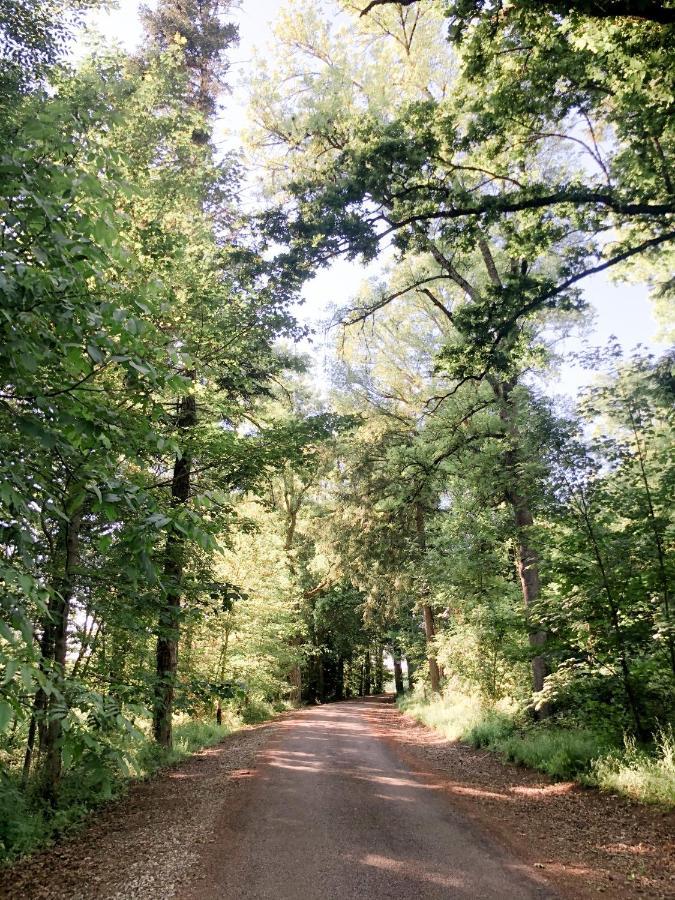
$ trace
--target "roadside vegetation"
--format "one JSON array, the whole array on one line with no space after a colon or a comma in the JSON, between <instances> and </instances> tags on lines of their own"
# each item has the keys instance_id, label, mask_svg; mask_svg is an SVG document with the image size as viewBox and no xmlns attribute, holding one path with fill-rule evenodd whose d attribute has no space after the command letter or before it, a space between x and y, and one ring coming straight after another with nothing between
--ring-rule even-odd
<instances>
[{"instance_id":1,"label":"roadside vegetation","mask_svg":"<svg viewBox=\"0 0 675 900\"><path fill-rule=\"evenodd\" d=\"M675 740L671 729L656 732L652 746L639 748L631 735L620 736L607 730L607 722L599 723L596 729L576 725L569 721L562 723L552 720L543 725L533 723L524 711L506 700L492 706L479 698L447 688L444 694L430 699L421 692L405 695L399 702L399 709L452 741L461 741L499 753L505 760L543 772L557 780L575 779L584 784L623 795L640 802L658 804L667 808L675 808Z\"/></svg>"},{"instance_id":2,"label":"roadside vegetation","mask_svg":"<svg viewBox=\"0 0 675 900\"><path fill-rule=\"evenodd\" d=\"M175 717L172 748L161 748L152 738L152 722L148 719L134 722L133 731L122 740L111 740L105 762L97 755L96 759L83 759L66 773L62 781L59 807L55 809L43 803L36 792L26 792L18 772L5 766L0 797L0 863L8 863L71 835L86 822L87 817L103 804L123 797L134 782L151 778L200 751L219 744L224 738L247 725L261 723L285 707L260 704L238 711L232 707L225 710L221 723L198 721L184 715Z\"/></svg>"}]
</instances>

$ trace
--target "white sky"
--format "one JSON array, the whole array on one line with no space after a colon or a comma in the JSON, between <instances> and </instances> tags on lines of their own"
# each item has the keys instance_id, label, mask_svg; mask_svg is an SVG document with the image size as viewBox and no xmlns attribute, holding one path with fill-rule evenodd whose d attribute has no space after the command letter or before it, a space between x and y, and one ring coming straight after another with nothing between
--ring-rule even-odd
<instances>
[{"instance_id":1,"label":"white sky","mask_svg":"<svg viewBox=\"0 0 675 900\"><path fill-rule=\"evenodd\" d=\"M612 283L604 274L588 279L584 284L585 293L595 312L595 326L586 339L592 345L604 345L612 334L627 351L642 343L656 352L664 347L655 340L657 326L645 286ZM224 99L224 110L219 124L226 142L236 146L239 132L245 121L246 94L244 84L245 72L252 61L255 49L264 52L272 37L271 27L285 0L244 0L233 15L240 27L240 44L232 53L230 76L232 95ZM303 293L305 302L298 314L304 322L315 324L321 321L327 308L334 304L342 306L355 295L364 276L364 270L356 263L337 262L328 270L320 272L306 287ZM138 16L139 0L119 0L118 8L94 14L89 21L111 41L118 41L129 50L139 43L141 32ZM557 393L574 396L580 387L592 379L592 374L570 364L565 365L554 388ZM570 350L579 349L582 343L577 339L570 339L566 345ZM317 334L317 364L321 366L320 338Z\"/></svg>"}]
</instances>

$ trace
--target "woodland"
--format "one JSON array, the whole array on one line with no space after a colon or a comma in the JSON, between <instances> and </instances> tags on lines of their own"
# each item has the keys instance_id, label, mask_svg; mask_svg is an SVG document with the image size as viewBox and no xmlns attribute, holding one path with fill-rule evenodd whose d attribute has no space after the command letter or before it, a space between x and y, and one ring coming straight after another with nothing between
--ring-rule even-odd
<instances>
[{"instance_id":1,"label":"woodland","mask_svg":"<svg viewBox=\"0 0 675 900\"><path fill-rule=\"evenodd\" d=\"M0 859L8 861L50 842L130 783L244 725L293 707L395 690L402 707L449 736L494 749L513 760L654 803L675 803L674 434L675 352L588 345L571 359L565 341L591 329L593 289L622 282L648 286L664 346L673 333L675 206L675 3L650 0L294 0L281 9L270 53L247 64L248 123L238 148L223 150L216 129L228 110L228 69L239 36L232 0L159 0L141 8L144 38L133 53L98 38L75 63L71 48L98 0L0 0ZM312 334L300 300L314 277L346 263L366 268L357 293L339 292L321 334ZM562 366L586 370L588 387L564 402L556 391Z\"/></svg>"}]
</instances>

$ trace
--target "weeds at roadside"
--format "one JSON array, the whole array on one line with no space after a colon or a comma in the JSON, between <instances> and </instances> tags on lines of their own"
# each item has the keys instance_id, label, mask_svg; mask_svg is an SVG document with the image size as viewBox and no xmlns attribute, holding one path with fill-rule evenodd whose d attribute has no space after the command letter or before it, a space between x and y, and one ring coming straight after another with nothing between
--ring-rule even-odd
<instances>
[{"instance_id":1,"label":"weeds at roadside","mask_svg":"<svg viewBox=\"0 0 675 900\"><path fill-rule=\"evenodd\" d=\"M217 745L229 734L245 725L264 721L272 717L277 710L269 704L257 703L243 709L240 714L227 709L223 725L178 718L173 728L173 747L170 751L159 747L149 738L150 722L138 723L138 736L125 747L125 769L98 759L94 764L73 766L64 776L59 806L55 809L48 808L38 801L34 793L22 790L19 769L15 768L0 772L0 864L7 863L49 845L80 826L93 810L112 800L123 796L133 781L151 778L163 769L177 764L196 752Z\"/></svg>"},{"instance_id":2,"label":"weeds at roadside","mask_svg":"<svg viewBox=\"0 0 675 900\"><path fill-rule=\"evenodd\" d=\"M500 753L509 761L541 771L556 779L572 779L629 797L637 801L675 807L675 737L671 728L662 730L656 737L654 748L639 748L633 739L625 738L623 746L605 732L547 723L530 724L515 704L503 700L491 707L479 699L455 690L429 700L415 693L399 700L400 709L452 741L459 740Z\"/></svg>"}]
</instances>

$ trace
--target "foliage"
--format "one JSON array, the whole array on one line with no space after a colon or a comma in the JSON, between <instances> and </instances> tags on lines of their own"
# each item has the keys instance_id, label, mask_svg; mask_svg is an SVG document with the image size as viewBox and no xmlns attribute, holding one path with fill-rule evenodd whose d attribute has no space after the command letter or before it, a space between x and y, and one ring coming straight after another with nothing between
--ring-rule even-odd
<instances>
[{"instance_id":1,"label":"foliage","mask_svg":"<svg viewBox=\"0 0 675 900\"><path fill-rule=\"evenodd\" d=\"M472 696L455 689L447 689L443 696L429 700L415 693L398 704L403 711L452 741L465 741L478 748L485 748L501 753L506 760L541 771L556 779L576 779L587 785L596 785L602 789L623 794L633 799L672 807L674 803L675 772L673 768L673 742L671 732L659 732L652 748L639 749L633 739L627 739L623 747L616 734L585 728L527 726L517 707L502 701L496 705L487 705L476 696Z\"/></svg>"},{"instance_id":2,"label":"foliage","mask_svg":"<svg viewBox=\"0 0 675 900\"><path fill-rule=\"evenodd\" d=\"M581 776L659 802L671 797L675 662L673 610L673 355L624 357L612 346L581 361L597 374L591 389L564 409L551 397L560 341L585 322L588 276L605 268L652 285L663 312L672 293L672 18L662 3L609 3L297 0L279 18L275 51L252 72L249 150L264 189L261 209L251 210L244 153L222 153L214 138L214 121L237 32L229 0L163 0L142 12L146 40L134 56L100 46L73 69L64 61L76 25L95 0L0 0L0 200L0 723L2 842L7 857L47 841L121 789L130 773L140 777L223 735L223 728L257 721L290 704L335 700L382 690L392 672L396 691L418 687L406 708L453 739L467 739L559 777ZM306 335L291 309L304 282L339 256L374 261L377 273L333 310L326 391L293 343Z\"/></svg>"},{"instance_id":3,"label":"foliage","mask_svg":"<svg viewBox=\"0 0 675 900\"><path fill-rule=\"evenodd\" d=\"M180 35L138 59L101 48L74 71L56 63L73 26L62 4L23 4L26 21L4 18L3 33L25 68L25 78L11 82L12 103L2 110L3 156L0 177L4 211L0 268L2 351L0 355L2 479L0 494L2 613L0 628L0 727L13 796L18 789L27 819L34 809L44 837L73 815L107 798L132 764L130 753L146 710L163 698L163 670L154 671L153 643L203 620L229 593L215 577L214 552L225 545L236 517L235 500L281 466L290 449L298 456L327 429L302 423L283 432L243 433L242 417L270 393L269 380L289 366L288 358L273 345L279 336L298 336L287 308L294 282L279 286L235 212L237 172L233 159L216 158L205 115L191 94L192 64ZM203 714L231 697L258 703L257 718L268 710L255 685L239 684L207 654L170 673L177 709ZM236 32L231 25L210 33L210 53L220 53ZM173 489L179 471L189 473L181 495ZM199 429L188 428L184 410L192 408ZM278 597L280 621L292 600ZM20 828L10 840L25 843ZM170 729L172 695L166 708Z\"/></svg>"},{"instance_id":4,"label":"foliage","mask_svg":"<svg viewBox=\"0 0 675 900\"><path fill-rule=\"evenodd\" d=\"M0 862L5 863L70 834L80 826L92 810L113 798L123 795L129 787L132 780L150 778L166 767L176 764L191 754L220 742L234 729L241 727L243 719L233 710L228 712L228 723L223 725L193 721L179 722L176 727L174 745L171 751L159 748L140 731L130 740L125 749L126 769L112 768L103 769L97 760L82 761L65 774L59 805L54 811L33 802L21 788L20 777L14 772L3 773L3 784L0 796L2 807L0 838ZM146 731L149 723L136 723Z\"/></svg>"},{"instance_id":5,"label":"foliage","mask_svg":"<svg viewBox=\"0 0 675 900\"><path fill-rule=\"evenodd\" d=\"M504 754L506 759L544 772L556 778L568 779L589 772L595 760L599 758L606 747L599 734L587 730L547 729L529 733L513 735L497 742L494 746Z\"/></svg>"},{"instance_id":6,"label":"foliage","mask_svg":"<svg viewBox=\"0 0 675 900\"><path fill-rule=\"evenodd\" d=\"M596 760L593 765L593 777L602 789L621 793L641 802L656 803L675 808L675 748L672 731L662 731L657 735L655 752L649 753L636 747L635 742L629 739L623 751L611 753Z\"/></svg>"},{"instance_id":7,"label":"foliage","mask_svg":"<svg viewBox=\"0 0 675 900\"><path fill-rule=\"evenodd\" d=\"M490 746L496 741L511 735L515 729L518 716L518 708L509 700L502 700L493 705L485 702L477 695L462 691L456 682L451 682L441 695L430 698L418 690L399 701L399 705L402 710L431 728L440 732L450 741L465 740L477 747Z\"/></svg>"}]
</instances>

